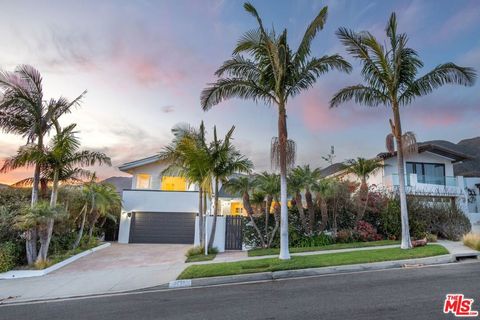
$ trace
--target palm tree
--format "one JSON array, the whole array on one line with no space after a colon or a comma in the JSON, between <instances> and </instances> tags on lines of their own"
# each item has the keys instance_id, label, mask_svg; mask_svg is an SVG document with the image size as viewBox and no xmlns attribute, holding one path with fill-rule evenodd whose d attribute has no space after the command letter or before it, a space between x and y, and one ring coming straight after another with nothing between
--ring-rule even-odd
<instances>
[{"instance_id":1,"label":"palm tree","mask_svg":"<svg viewBox=\"0 0 480 320\"><path fill-rule=\"evenodd\" d=\"M455 84L470 86L474 84L476 77L475 70L471 68L461 67L449 62L438 66L423 76L417 78L418 70L423 64L415 50L407 46L408 39L406 34L397 34L397 22L395 13L392 13L386 28L387 48L382 45L383 41L379 41L369 32L358 33L346 28L340 28L336 33L350 54L361 61L363 65L362 74L366 84L353 85L342 89L335 94L331 100L330 106L334 107L353 99L357 103L374 107L381 105L389 106L393 114L393 122L390 118L391 131L396 143L398 167L402 228L402 248L407 249L412 247L410 239L405 185L404 152L411 149L412 144L407 142L412 140L410 135L402 134L400 115L400 106L408 105L417 97L421 97L446 84Z\"/></svg>"},{"instance_id":2,"label":"palm tree","mask_svg":"<svg viewBox=\"0 0 480 320\"><path fill-rule=\"evenodd\" d=\"M280 188L280 178L278 174L271 173L263 172L256 176L255 179L258 190L266 194L265 220L265 237L268 245L272 241L268 241L269 235L269 221L272 204L273 202L277 203L279 202ZM271 234L270 239L272 239L277 231L278 227L278 220L275 212L274 211L275 226ZM273 207L276 208L276 203Z\"/></svg>"},{"instance_id":3,"label":"palm tree","mask_svg":"<svg viewBox=\"0 0 480 320\"><path fill-rule=\"evenodd\" d=\"M309 230L309 226L308 226L304 210L302 197L301 193L303 189L303 182L299 176L295 174L292 169L288 177L288 191L294 195L295 204L299 213L300 220L305 233Z\"/></svg>"},{"instance_id":4,"label":"palm tree","mask_svg":"<svg viewBox=\"0 0 480 320\"><path fill-rule=\"evenodd\" d=\"M209 153L211 158L212 172L214 183L214 216L211 230L211 234L209 239L208 248L212 248L214 242L217 222L218 209L219 185L220 182L224 183L233 173L247 173L251 171L253 167L253 163L242 155L231 142L233 133L235 129L234 125L221 141L217 137L216 126L214 126L214 136L209 149Z\"/></svg>"},{"instance_id":5,"label":"palm tree","mask_svg":"<svg viewBox=\"0 0 480 320\"><path fill-rule=\"evenodd\" d=\"M62 130L59 125L58 121L54 121L57 133L48 145L41 150L35 145L30 145L20 148L16 155L7 159L0 170L0 172L4 172L16 169L21 167L39 165L41 169L41 177L44 181L52 183L52 188L50 200L50 206L54 209L57 205L57 201L59 185L60 181L68 181L77 180L81 177L90 177L92 173L76 166L91 166L97 164L106 164L111 165L110 159L103 153L88 151L79 151L80 143L74 132L76 125L71 125ZM47 224L41 233L40 238L41 246L38 252L36 261L39 262L46 260L49 246L53 230L54 218L47 219ZM23 184L29 183L29 179L26 179Z\"/></svg>"},{"instance_id":6,"label":"palm tree","mask_svg":"<svg viewBox=\"0 0 480 320\"><path fill-rule=\"evenodd\" d=\"M48 100L44 99L43 92L42 78L38 70L28 65L20 65L12 72L0 71L0 127L4 132L18 134L27 138L27 145L36 141L37 149L42 151L44 143L44 137L53 125L52 121L59 118L63 114L70 112L71 108L79 105L86 91L72 101L62 97L56 100L52 99ZM36 258L37 231L33 228L25 231L27 261L32 265ZM38 196L41 168L40 164L35 164L32 187L32 196L31 200L32 206L38 201Z\"/></svg>"},{"instance_id":7,"label":"palm tree","mask_svg":"<svg viewBox=\"0 0 480 320\"><path fill-rule=\"evenodd\" d=\"M347 162L346 172L353 174L359 178L361 182L359 192L360 198L363 203L362 209L358 213L356 219L358 221L362 219L365 213L367 207L368 201L369 191L369 187L367 183L367 179L373 174L381 168L385 166L377 159L366 159L361 157L357 157L357 159L352 159Z\"/></svg>"},{"instance_id":8,"label":"palm tree","mask_svg":"<svg viewBox=\"0 0 480 320\"><path fill-rule=\"evenodd\" d=\"M169 163L168 167L162 173L169 173L181 176L191 183L196 183L199 187L199 224L200 244L202 245L205 238L204 217L206 213L206 197L212 193L212 161L205 138L206 134L203 120L200 125L199 130L188 125L181 125L175 126L172 130L174 137L173 141L167 146L163 148L159 154L161 159Z\"/></svg>"},{"instance_id":9,"label":"palm tree","mask_svg":"<svg viewBox=\"0 0 480 320\"><path fill-rule=\"evenodd\" d=\"M311 188L315 185L320 178L320 169L318 168L311 170L309 165L305 165L303 166L298 166L292 170L292 175L297 177L300 182L302 189L305 190L305 198L307 206L309 219L309 231L311 234L314 230L315 220L315 213L313 201L311 192Z\"/></svg>"},{"instance_id":10,"label":"palm tree","mask_svg":"<svg viewBox=\"0 0 480 320\"><path fill-rule=\"evenodd\" d=\"M264 238L253 217L254 213L252 206L250 202L250 197L249 193L256 187L256 181L250 177L244 176L241 176L230 179L224 185L227 191L233 194L241 194L242 196L243 205L250 220L251 224L255 230L260 241L262 247L265 248L266 246Z\"/></svg>"},{"instance_id":11,"label":"palm tree","mask_svg":"<svg viewBox=\"0 0 480 320\"><path fill-rule=\"evenodd\" d=\"M225 62L215 73L220 79L208 86L201 94L201 106L205 111L225 100L236 97L264 102L268 105L275 105L278 109L278 137L273 139L272 152L272 162L280 167L281 185L281 228L280 259L289 259L288 240L287 175L287 166L293 166L294 158L294 143L288 140L286 116L287 101L305 90L313 86L319 76L333 69L349 72L352 66L339 55L324 56L320 58L310 58L310 45L319 30L323 29L327 16L327 7L323 8L309 26L304 35L297 50L293 52L287 41L287 29L278 35L274 30L266 30L261 19L253 5L245 3L243 8L257 20L258 29L247 32L239 41L233 52L233 57ZM245 58L244 53L250 56Z\"/></svg>"},{"instance_id":12,"label":"palm tree","mask_svg":"<svg viewBox=\"0 0 480 320\"><path fill-rule=\"evenodd\" d=\"M328 222L328 213L327 200L334 194L335 190L334 181L329 179L324 178L320 180L312 186L312 190L316 193L316 200L317 204L320 209L321 217L321 222L320 231L324 231L326 229ZM332 220L336 220L335 214ZM336 225L335 221L331 225Z\"/></svg>"}]
</instances>

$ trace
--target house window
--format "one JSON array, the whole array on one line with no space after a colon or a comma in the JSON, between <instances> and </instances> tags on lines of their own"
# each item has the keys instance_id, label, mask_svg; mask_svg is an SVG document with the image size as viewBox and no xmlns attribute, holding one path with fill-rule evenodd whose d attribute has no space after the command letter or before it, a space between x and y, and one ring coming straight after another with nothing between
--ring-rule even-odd
<instances>
[{"instance_id":1,"label":"house window","mask_svg":"<svg viewBox=\"0 0 480 320\"><path fill-rule=\"evenodd\" d=\"M186 191L187 189L187 183L185 178L181 177L168 176L164 176L162 177L161 186L161 190L168 191Z\"/></svg>"},{"instance_id":2,"label":"house window","mask_svg":"<svg viewBox=\"0 0 480 320\"><path fill-rule=\"evenodd\" d=\"M417 174L417 181L420 183L440 185L446 185L445 172L445 164L431 163L407 162L406 164L407 178L408 181L410 174Z\"/></svg>"},{"instance_id":3,"label":"house window","mask_svg":"<svg viewBox=\"0 0 480 320\"><path fill-rule=\"evenodd\" d=\"M136 188L139 189L148 189L150 188L151 176L147 174L138 174L136 177Z\"/></svg>"}]
</instances>

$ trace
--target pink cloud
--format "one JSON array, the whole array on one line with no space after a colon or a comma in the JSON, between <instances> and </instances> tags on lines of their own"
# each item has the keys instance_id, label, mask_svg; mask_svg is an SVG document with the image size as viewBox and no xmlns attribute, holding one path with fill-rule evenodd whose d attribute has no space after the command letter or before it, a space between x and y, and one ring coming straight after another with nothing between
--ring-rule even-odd
<instances>
[{"instance_id":1,"label":"pink cloud","mask_svg":"<svg viewBox=\"0 0 480 320\"><path fill-rule=\"evenodd\" d=\"M418 109L414 112L414 116L410 115L411 120L418 126L430 128L450 126L462 122L462 118L461 113L448 110L443 110L439 109L434 112L427 108L420 111ZM458 110L453 108L451 109Z\"/></svg>"}]
</instances>

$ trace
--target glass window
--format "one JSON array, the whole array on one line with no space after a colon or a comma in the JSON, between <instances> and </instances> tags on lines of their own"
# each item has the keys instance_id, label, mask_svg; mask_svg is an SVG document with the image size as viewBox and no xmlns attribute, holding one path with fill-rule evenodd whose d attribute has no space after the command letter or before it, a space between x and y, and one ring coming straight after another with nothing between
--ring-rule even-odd
<instances>
[{"instance_id":1,"label":"glass window","mask_svg":"<svg viewBox=\"0 0 480 320\"><path fill-rule=\"evenodd\" d=\"M139 189L149 189L150 187L151 176L147 174L138 174L136 178L136 188Z\"/></svg>"},{"instance_id":2,"label":"glass window","mask_svg":"<svg viewBox=\"0 0 480 320\"><path fill-rule=\"evenodd\" d=\"M168 191L186 191L187 189L187 184L186 179L182 177L168 176L164 176L162 177L161 186L161 190Z\"/></svg>"},{"instance_id":3,"label":"glass window","mask_svg":"<svg viewBox=\"0 0 480 320\"><path fill-rule=\"evenodd\" d=\"M407 175L412 173L417 174L417 180L419 183L434 184L445 185L445 168L444 164L426 163L422 163L408 162L406 163Z\"/></svg>"}]
</instances>

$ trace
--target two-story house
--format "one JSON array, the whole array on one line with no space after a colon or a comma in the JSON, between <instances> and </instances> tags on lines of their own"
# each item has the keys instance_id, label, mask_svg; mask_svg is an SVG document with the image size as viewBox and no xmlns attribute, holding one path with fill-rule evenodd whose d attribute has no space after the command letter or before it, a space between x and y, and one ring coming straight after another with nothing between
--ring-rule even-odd
<instances>
[{"instance_id":1,"label":"two-story house","mask_svg":"<svg viewBox=\"0 0 480 320\"><path fill-rule=\"evenodd\" d=\"M453 148L448 148L441 144L433 142L418 143L418 153L408 155L405 157L404 164L406 187L407 194L411 196L421 197L429 201L457 204L465 213L473 223L477 222L480 218L476 212L471 212L468 200L467 187L470 181L462 176L454 176L454 164L471 159L471 156ZM384 153L377 154L377 158L384 166L369 177L367 183L377 189L393 193L398 192L399 182L396 153ZM336 163L322 171L325 177L337 178L344 180L356 181L359 179L354 175L347 172L344 165Z\"/></svg>"}]
</instances>

